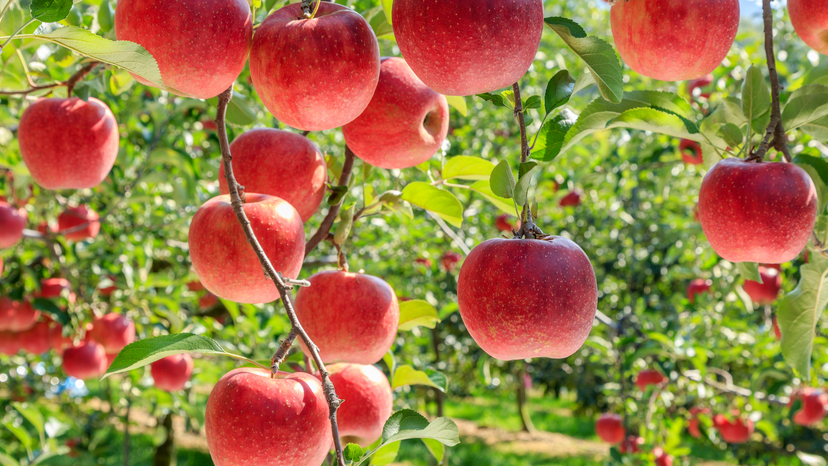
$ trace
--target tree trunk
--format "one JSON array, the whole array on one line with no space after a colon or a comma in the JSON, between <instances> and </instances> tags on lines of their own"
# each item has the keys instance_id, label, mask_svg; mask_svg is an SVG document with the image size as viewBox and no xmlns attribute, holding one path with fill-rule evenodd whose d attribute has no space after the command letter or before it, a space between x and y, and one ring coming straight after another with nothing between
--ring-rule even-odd
<instances>
[{"instance_id":1,"label":"tree trunk","mask_svg":"<svg viewBox=\"0 0 828 466\"><path fill-rule=\"evenodd\" d=\"M532 422L528 408L527 391L525 380L525 363L522 361L518 362L517 379L517 400L518 410L522 425L522 430L526 432L533 432L536 430Z\"/></svg>"},{"instance_id":2,"label":"tree trunk","mask_svg":"<svg viewBox=\"0 0 828 466\"><path fill-rule=\"evenodd\" d=\"M164 427L167 433L166 441L157 447L153 462L153 466L175 466L176 462L174 440L173 417L172 413L167 413L161 425Z\"/></svg>"},{"instance_id":3,"label":"tree trunk","mask_svg":"<svg viewBox=\"0 0 828 466\"><path fill-rule=\"evenodd\" d=\"M441 361L441 357L440 353L439 346L440 341L438 332L435 327L434 329L431 329L432 337L432 341L434 353L434 360L435 368ZM443 417L443 393L435 389L434 391L435 395L436 413L437 417Z\"/></svg>"}]
</instances>

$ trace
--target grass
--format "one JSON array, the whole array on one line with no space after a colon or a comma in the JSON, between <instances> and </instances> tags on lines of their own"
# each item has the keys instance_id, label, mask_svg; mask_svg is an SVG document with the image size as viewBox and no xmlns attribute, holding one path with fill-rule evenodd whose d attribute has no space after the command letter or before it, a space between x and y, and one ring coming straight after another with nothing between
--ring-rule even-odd
<instances>
[{"instance_id":1,"label":"grass","mask_svg":"<svg viewBox=\"0 0 828 466\"><path fill-rule=\"evenodd\" d=\"M534 466L545 465L568 466L603 466L605 462L581 456L553 457L536 454L520 454L500 452L487 445L477 442L470 443L464 442L454 447L449 450L449 464L453 466ZM403 466L429 466L430 455L421 441L407 441L402 443L396 464Z\"/></svg>"}]
</instances>

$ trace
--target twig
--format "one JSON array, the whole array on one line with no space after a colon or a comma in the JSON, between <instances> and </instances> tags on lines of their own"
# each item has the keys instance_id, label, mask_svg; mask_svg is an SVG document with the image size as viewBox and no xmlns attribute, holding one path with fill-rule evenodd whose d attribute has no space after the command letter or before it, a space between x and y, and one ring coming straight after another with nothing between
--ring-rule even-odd
<instances>
[{"instance_id":1,"label":"twig","mask_svg":"<svg viewBox=\"0 0 828 466\"><path fill-rule=\"evenodd\" d=\"M429 211L426 211L436 222L441 228L453 241L463 252L467 257L470 253L470 250L459 235L455 232L447 225L443 219Z\"/></svg>"},{"instance_id":2,"label":"twig","mask_svg":"<svg viewBox=\"0 0 828 466\"><path fill-rule=\"evenodd\" d=\"M24 95L24 96L36 91L65 86L67 87L67 96L71 97L71 95L75 85L86 75L94 69L101 62L92 61L82 67L68 79L64 81L46 85L35 86L22 90L0 90L0 95Z\"/></svg>"},{"instance_id":3,"label":"twig","mask_svg":"<svg viewBox=\"0 0 828 466\"><path fill-rule=\"evenodd\" d=\"M780 405L787 405L789 401L788 397L778 397L774 395L767 395L762 393L754 392L748 389L734 385L731 382L727 383L723 383L707 378L701 376L700 372L696 370L683 372L682 375L690 380L704 384L722 392L729 393L739 396L748 398L752 397L761 400Z\"/></svg>"},{"instance_id":4,"label":"twig","mask_svg":"<svg viewBox=\"0 0 828 466\"><path fill-rule=\"evenodd\" d=\"M232 97L232 85L218 96L216 123L224 170L232 206L247 239L264 270L276 287L292 327L291 334L295 333L302 339L316 364L321 376L324 391L329 408L330 418L338 466L345 466L337 424L336 413L341 401L337 396L332 382L316 346L302 327L294 309L291 292L291 287L282 279L281 274L277 272L259 243L243 208L243 202L239 193L239 186L234 176L232 165L232 160L225 122L227 106Z\"/></svg>"},{"instance_id":5,"label":"twig","mask_svg":"<svg viewBox=\"0 0 828 466\"><path fill-rule=\"evenodd\" d=\"M306 258L322 241L326 239L340 211L343 202L341 201L335 205L330 206L327 214L321 223L316 233L306 242L305 253ZM346 145L345 150L345 158L339 180L339 186L349 186L355 155Z\"/></svg>"},{"instance_id":6,"label":"twig","mask_svg":"<svg viewBox=\"0 0 828 466\"><path fill-rule=\"evenodd\" d=\"M513 84L513 90L515 102L514 113L519 125L521 140L521 163L525 163L528 159L530 152L524 115L524 111L521 97L519 83L517 82ZM515 232L515 236L519 238L534 238L545 235L535 223L531 211L528 206L530 201L527 199L526 203L522 206L521 221L521 225L517 232Z\"/></svg>"}]
</instances>

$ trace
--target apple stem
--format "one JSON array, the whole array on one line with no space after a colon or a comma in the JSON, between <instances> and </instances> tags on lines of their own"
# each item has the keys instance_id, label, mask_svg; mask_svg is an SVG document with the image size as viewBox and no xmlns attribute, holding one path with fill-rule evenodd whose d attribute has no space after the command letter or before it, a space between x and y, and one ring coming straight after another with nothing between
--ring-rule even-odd
<instances>
[{"instance_id":1,"label":"apple stem","mask_svg":"<svg viewBox=\"0 0 828 466\"><path fill-rule=\"evenodd\" d=\"M12 90L6 91L0 90L0 95L20 95L24 96L37 91L56 88L57 87L67 87L67 97L71 97L75 85L96 67L101 62L95 61L91 61L82 67L68 79L64 81L51 84L38 86L34 85L28 89L20 90Z\"/></svg>"},{"instance_id":2,"label":"apple stem","mask_svg":"<svg viewBox=\"0 0 828 466\"><path fill-rule=\"evenodd\" d=\"M291 325L291 331L274 356L274 361L284 347L284 356L297 337L301 338L319 370L326 399L329 406L329 413L338 466L345 466L341 443L338 430L336 412L341 403L336 393L318 349L303 328L296 314L292 300L291 284L286 282L281 275L274 267L262 248L243 209L243 204L239 191L239 186L234 176L232 165L232 158L225 123L227 107L232 97L232 85L218 96L216 123L226 181L231 199L231 204L248 242L251 246L266 274L274 283L280 295L282 302Z\"/></svg>"},{"instance_id":3,"label":"apple stem","mask_svg":"<svg viewBox=\"0 0 828 466\"><path fill-rule=\"evenodd\" d=\"M342 198L337 204L330 206L328 212L319 227L316 233L306 242L305 253L306 258L323 240L327 239L331 228L339 214L343 202ZM339 179L338 186L348 186L349 184L354 163L355 155L347 145L345 147L345 159L343 163L343 167Z\"/></svg>"}]
</instances>

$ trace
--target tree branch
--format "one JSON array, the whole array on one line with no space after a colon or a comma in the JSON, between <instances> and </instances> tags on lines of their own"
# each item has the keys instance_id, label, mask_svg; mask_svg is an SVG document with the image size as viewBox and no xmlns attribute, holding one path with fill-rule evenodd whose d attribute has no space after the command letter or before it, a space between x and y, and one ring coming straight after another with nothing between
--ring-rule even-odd
<instances>
[{"instance_id":1,"label":"tree branch","mask_svg":"<svg viewBox=\"0 0 828 466\"><path fill-rule=\"evenodd\" d=\"M75 86L81 79L101 63L93 60L82 67L67 80L47 85L34 86L23 90L0 90L0 95L22 95L24 96L36 91L65 86L67 87L67 96L70 97Z\"/></svg>"},{"instance_id":2,"label":"tree branch","mask_svg":"<svg viewBox=\"0 0 828 466\"><path fill-rule=\"evenodd\" d=\"M527 162L530 152L524 115L524 111L520 91L519 82L513 83L513 90L515 102L514 113L519 125L521 140L521 155L520 162L523 163ZM530 209L528 208L529 202L527 198L526 203L522 206L521 219L521 226L514 235L519 238L533 238L545 235L535 223Z\"/></svg>"},{"instance_id":3,"label":"tree branch","mask_svg":"<svg viewBox=\"0 0 828 466\"><path fill-rule=\"evenodd\" d=\"M339 214L342 204L342 199L335 205L330 206L327 214L321 223L316 233L306 242L305 253L305 258L323 241L328 237L330 230ZM338 186L348 186L350 182L351 174L353 167L355 155L347 145L345 147L345 159L343 163L343 167L339 179Z\"/></svg>"},{"instance_id":4,"label":"tree branch","mask_svg":"<svg viewBox=\"0 0 828 466\"><path fill-rule=\"evenodd\" d=\"M748 389L734 385L730 381L723 383L703 377L697 370L683 372L681 375L693 381L706 385L719 391L736 395L741 397L752 398L780 405L787 405L790 400L786 397L778 397L774 395L767 395L762 393L754 392Z\"/></svg>"},{"instance_id":5,"label":"tree branch","mask_svg":"<svg viewBox=\"0 0 828 466\"><path fill-rule=\"evenodd\" d=\"M321 375L323 388L329 407L330 419L338 466L345 466L337 424L336 413L341 401L337 396L332 382L316 346L302 327L294 309L291 292L291 287L275 269L259 243L243 208L243 202L239 192L239 186L234 176L232 165L232 156L229 145L225 122L227 106L232 97L232 84L228 89L218 96L216 123L224 170L232 206L247 239L265 272L274 283L279 293L287 315L291 323L292 329L286 341L281 344L280 349L286 345L292 335L302 338Z\"/></svg>"}]
</instances>

